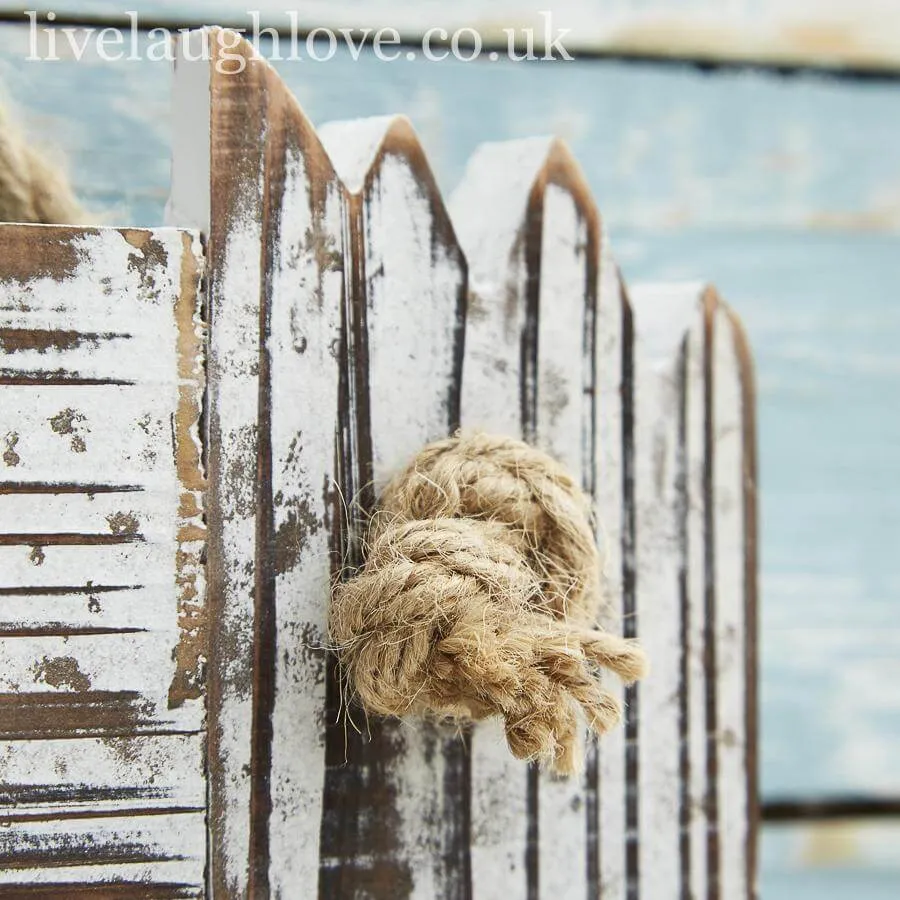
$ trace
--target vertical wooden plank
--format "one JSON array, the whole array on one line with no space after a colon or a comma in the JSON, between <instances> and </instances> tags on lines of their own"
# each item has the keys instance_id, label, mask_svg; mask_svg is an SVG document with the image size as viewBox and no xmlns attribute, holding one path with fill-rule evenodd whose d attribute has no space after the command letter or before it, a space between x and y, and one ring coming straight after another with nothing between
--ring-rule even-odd
<instances>
[{"instance_id":1,"label":"vertical wooden plank","mask_svg":"<svg viewBox=\"0 0 900 900\"><path fill-rule=\"evenodd\" d=\"M746 770L747 826L744 858L748 898L759 900L758 846L760 825L758 692L759 676L758 521L758 472L755 375L753 358L747 334L738 316L725 305L725 310L731 322L740 375L742 410L742 462L743 548L745 639L744 647Z\"/></svg>"},{"instance_id":2,"label":"vertical wooden plank","mask_svg":"<svg viewBox=\"0 0 900 900\"><path fill-rule=\"evenodd\" d=\"M326 683L327 607L332 573L340 561L335 551L342 518L336 471L339 358L343 280L342 216L344 205L342 187L313 129L279 82L280 102L278 112L284 132L283 144L270 159L270 190L268 208L272 221L268 252L269 286L272 307L269 351L271 356L273 537L276 648L272 767L272 810L270 826L270 882L273 896L288 896L299 889L311 897L319 878L319 836L324 784ZM269 70L270 93L275 94L277 76Z\"/></svg>"},{"instance_id":3,"label":"vertical wooden plank","mask_svg":"<svg viewBox=\"0 0 900 900\"><path fill-rule=\"evenodd\" d=\"M633 577L626 579L625 569L633 576L634 554L628 552L627 532L630 486L626 487L626 479L632 474L633 456L630 363L632 348L629 325L630 311L607 236L604 232L601 242L597 313L595 430L596 446L595 506L603 565L601 582L604 600L601 623L606 630L622 635L634 622L633 610L626 607L626 583L633 583ZM597 842L599 895L606 900L617 900L626 896L627 867L626 862L627 820L626 797L626 735L631 711L626 707L626 724L604 736L598 745L598 788L597 797L599 821ZM621 703L626 693L614 678L605 686ZM633 603L633 591L627 600Z\"/></svg>"},{"instance_id":4,"label":"vertical wooden plank","mask_svg":"<svg viewBox=\"0 0 900 900\"><path fill-rule=\"evenodd\" d=\"M450 200L452 218L469 265L469 297L462 395L462 419L464 426L519 437L534 437L533 399L535 383L538 272L534 267L540 251L540 230L534 217L530 235L525 227L531 192L551 145L547 139L482 146L471 159L463 179ZM480 900L529 900L537 896L539 877L538 868L536 771L511 758L500 723L488 722L477 725L472 736L472 873L474 896Z\"/></svg>"},{"instance_id":5,"label":"vertical wooden plank","mask_svg":"<svg viewBox=\"0 0 900 900\"><path fill-rule=\"evenodd\" d=\"M357 418L356 443L352 451L356 490L372 483L375 491L426 442L445 436L458 427L467 268L425 156L408 121L400 117L326 124L320 133L348 190L346 235L351 249L348 310L356 343L347 347L355 386L351 414ZM357 723L360 732L331 721L329 743L339 751L328 757L320 897L355 896L470 898L471 894L469 855L469 782L468 749L457 729L428 722L404 723L373 719ZM370 490L349 499L366 511L374 499Z\"/></svg>"},{"instance_id":6,"label":"vertical wooden plank","mask_svg":"<svg viewBox=\"0 0 900 900\"><path fill-rule=\"evenodd\" d=\"M254 659L257 640L257 537L260 526L260 434L259 430L261 330L260 301L263 272L264 158L267 94L263 67L249 63L240 75L218 77L212 67L210 96L203 99L210 109L211 159L208 292L210 311L209 404L210 540L208 561L213 629L211 636L209 691L210 888L213 897L238 897L254 891L264 899L268 894L258 880L268 867L255 853L259 821L251 812L254 799L253 784L266 776L254 768L253 740L258 674Z\"/></svg>"},{"instance_id":7,"label":"vertical wooden plank","mask_svg":"<svg viewBox=\"0 0 900 900\"><path fill-rule=\"evenodd\" d=\"M119 892L176 890L183 896L197 896L202 889L205 854L205 786L203 768L203 671L207 634L204 573L203 474L199 434L204 329L198 294L203 261L198 234L174 229L93 229L5 225L0 226L0 421L5 448L0 465L0 843L0 893L11 896L43 890L57 897L106 889Z\"/></svg>"},{"instance_id":8,"label":"vertical wooden plank","mask_svg":"<svg viewBox=\"0 0 900 900\"><path fill-rule=\"evenodd\" d=\"M326 609L341 523L336 471L343 262L342 232L343 192L317 136L273 70L234 36L214 29L203 33L214 51L207 60L197 59L198 32L184 38L176 71L177 106L187 118L210 115L209 285L213 342L210 364L210 463L214 486L211 516L217 539L210 551L210 571L217 584L216 637L211 664L211 885L214 896L281 896L294 891L312 894L319 879L319 835L324 777ZM171 210L202 218L205 199L196 192L192 169L205 166L190 147L180 154L177 142Z\"/></svg>"},{"instance_id":9,"label":"vertical wooden plank","mask_svg":"<svg viewBox=\"0 0 900 900\"><path fill-rule=\"evenodd\" d=\"M755 478L744 457L753 451L753 434L744 416L750 376L744 341L737 322L711 288L705 294L712 322L711 355L713 387L713 433L714 447L712 501L715 520L715 578L716 612L713 638L715 642L717 789L719 865L719 890L724 897L753 896L752 878L748 878L748 862L752 856L754 818L749 791L754 765L750 759L755 736L752 732L754 636L752 623L754 599L748 579L747 558L755 535L748 531Z\"/></svg>"},{"instance_id":10,"label":"vertical wooden plank","mask_svg":"<svg viewBox=\"0 0 900 900\"><path fill-rule=\"evenodd\" d=\"M538 269L535 443L559 460L578 478L584 491L592 497L595 489L595 456L594 409L596 376L595 359L597 284L599 264L599 217L580 168L562 143L553 142L531 195L544 194L529 207L529 215L541 225ZM568 779L541 772L538 784L538 830L540 841L538 896L550 897L569 896L582 887L590 898L597 898L599 887L596 742L580 748L586 759L585 774Z\"/></svg>"},{"instance_id":11,"label":"vertical wooden plank","mask_svg":"<svg viewBox=\"0 0 900 900\"><path fill-rule=\"evenodd\" d=\"M451 205L470 264L470 322L467 333L467 361L464 379L463 420L468 425L520 435L542 446L580 475L584 490L595 495L597 510L613 515L616 539L621 538L621 484L601 497L599 488L597 418L599 370L614 388L606 388L606 401L619 396L621 377L621 320L611 329L612 341L598 347L597 293L600 275L599 218L580 170L562 142L539 139L483 146L473 158ZM599 761L593 746L588 746L585 777L564 781L530 768L521 794L521 768L504 754L501 736L488 725L479 725L473 741L473 870L476 895L555 896L597 896L600 889ZM603 461L622 459L622 432L614 427L604 435L610 453ZM622 316L621 294L611 260L604 276L616 310ZM502 781L517 787L499 798L495 786ZM609 423L621 422L621 399ZM516 875L501 874L506 867Z\"/></svg>"},{"instance_id":12,"label":"vertical wooden plank","mask_svg":"<svg viewBox=\"0 0 900 900\"><path fill-rule=\"evenodd\" d=\"M701 307L690 330L687 349L686 499L688 620L686 626L688 640L686 698L687 716L687 749L690 763L687 782L689 849L689 883L692 897L708 897L708 837L710 822L707 800L708 790L707 751L707 635L706 604L708 575L706 530L707 478L706 430L709 413L708 402L706 356L706 312Z\"/></svg>"},{"instance_id":13,"label":"vertical wooden plank","mask_svg":"<svg viewBox=\"0 0 900 900\"><path fill-rule=\"evenodd\" d=\"M639 808L639 891L642 896L659 897L684 894L689 866L689 851L684 842L689 834L682 828L686 800L682 751L687 640L684 622L687 554L685 508L685 402L687 337L697 303L697 286L646 285L631 291L635 317L635 385L637 609L638 633L653 664L651 674L638 686L640 743L638 753L640 803Z\"/></svg>"}]
</instances>

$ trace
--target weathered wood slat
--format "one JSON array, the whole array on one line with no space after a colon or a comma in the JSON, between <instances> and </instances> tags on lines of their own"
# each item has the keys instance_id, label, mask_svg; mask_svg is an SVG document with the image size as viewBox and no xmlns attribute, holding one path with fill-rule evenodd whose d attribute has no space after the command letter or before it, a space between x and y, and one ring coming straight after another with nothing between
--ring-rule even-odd
<instances>
[{"instance_id":1,"label":"weathered wood slat","mask_svg":"<svg viewBox=\"0 0 900 900\"><path fill-rule=\"evenodd\" d=\"M261 378L266 300L263 295L265 152L267 94L264 68L248 65L244 76L210 82L211 155L208 282L211 338L216 349L209 358L209 467L211 483L208 518L211 538L209 548L210 614L217 626L211 634L208 694L210 765L210 888L214 896L252 895L268 879L268 858L259 856L254 838L268 823L269 804L255 792L269 790L270 781L254 751L254 734L271 737L270 725L258 719L258 656L272 651L269 631L261 634L258 606L265 602L261 595L260 545L270 484L261 470L265 424L259 421L264 387Z\"/></svg>"},{"instance_id":2,"label":"weathered wood slat","mask_svg":"<svg viewBox=\"0 0 900 900\"><path fill-rule=\"evenodd\" d=\"M550 149L546 138L506 144L483 145L470 161L465 176L449 201L453 222L469 265L469 295L462 397L462 423L466 427L534 439L535 423L533 407L537 326L536 290L539 283L533 264L540 251L540 229L528 234L523 228L532 188ZM475 727L472 738L472 864L473 896L487 900L533 898L539 889L538 842L537 771L511 758L500 723L488 722Z\"/></svg>"},{"instance_id":3,"label":"weathered wood slat","mask_svg":"<svg viewBox=\"0 0 900 900\"><path fill-rule=\"evenodd\" d=\"M601 585L604 603L601 620L606 629L618 634L631 633L634 622L633 473L634 460L632 355L633 351L631 312L610 247L607 234L601 235L597 314L596 361L597 397L594 408L596 443L596 481L594 495L599 544L603 561ZM637 808L628 802L635 789L626 762L626 739L633 727L630 710L626 706L624 726L605 735L598 745L598 881L600 897L609 900L625 897L629 870L628 848L637 840L628 814ZM612 678L605 687L622 702L627 692Z\"/></svg>"},{"instance_id":4,"label":"weathered wood slat","mask_svg":"<svg viewBox=\"0 0 900 900\"><path fill-rule=\"evenodd\" d=\"M639 747L637 753L639 801L638 883L641 894L657 897L667 896L676 884L689 891L690 861L687 827L687 737L691 711L686 708L688 644L687 620L688 598L686 511L687 432L686 428L687 336L697 311L698 289L691 286L646 286L631 292L635 318L636 400L636 482L637 630L654 664L650 676L637 687Z\"/></svg>"},{"instance_id":5,"label":"weathered wood slat","mask_svg":"<svg viewBox=\"0 0 900 900\"><path fill-rule=\"evenodd\" d=\"M142 879L148 886L180 883L189 896L202 886L205 854L205 780L203 769L202 657L205 653L202 493L204 485L197 431L202 387L199 350L203 335L198 296L201 262L198 236L181 230L78 229L4 226L0 228L0 346L4 376L0 400L0 431L4 436L0 514L0 736L2 895L78 895L77 883ZM81 386L60 386L60 372ZM108 380L134 385L114 387L91 383ZM111 599L127 598L111 611Z\"/></svg>"},{"instance_id":6,"label":"weathered wood slat","mask_svg":"<svg viewBox=\"0 0 900 900\"><path fill-rule=\"evenodd\" d=\"M2 786L0 790L0 822L21 820L108 816L123 817L143 811L149 814L170 810L201 812L205 809L205 780L202 763L205 735L201 732L193 735L134 738L59 740L10 743L4 746ZM60 771L65 773L65 781L60 780Z\"/></svg>"},{"instance_id":7,"label":"weathered wood slat","mask_svg":"<svg viewBox=\"0 0 900 900\"><path fill-rule=\"evenodd\" d=\"M36 540L33 544L9 546L0 546L0 571L5 573L4 586L38 585L48 587L74 583L85 584L89 581L114 580L124 583L138 583L149 572L158 572L165 561L165 552L159 545L151 542L136 542L114 545L54 546L51 550Z\"/></svg>"},{"instance_id":8,"label":"weathered wood slat","mask_svg":"<svg viewBox=\"0 0 900 900\"><path fill-rule=\"evenodd\" d=\"M211 470L219 480L211 515L222 536L209 555L217 582L222 626L214 650L210 699L212 720L212 889L215 896L269 896L291 891L314 892L318 875L325 744L325 613L342 515L336 467L343 261L341 188L315 133L272 70L242 47L247 69L239 76L221 72L217 59L193 62L182 44L176 79L176 110L184 122L211 113L210 160L201 159L188 139L176 155L170 215L186 214L200 222L210 235L210 297L215 348L211 356ZM212 173L211 199L197 191L196 180L206 166Z\"/></svg>"},{"instance_id":9,"label":"weathered wood slat","mask_svg":"<svg viewBox=\"0 0 900 900\"><path fill-rule=\"evenodd\" d=\"M688 333L686 350L685 509L685 533L687 544L687 621L684 625L688 643L685 699L688 711L687 742L689 765L686 784L682 784L689 802L682 828L687 828L690 886L696 897L708 897L710 836L717 823L710 819L709 792L710 777L707 749L707 698L708 694L707 647L708 627L706 614L708 573L712 568L707 527L708 494L710 485L707 460L707 423L710 413L711 391L707 363L707 308L697 296L698 309Z\"/></svg>"},{"instance_id":10,"label":"weathered wood slat","mask_svg":"<svg viewBox=\"0 0 900 900\"><path fill-rule=\"evenodd\" d=\"M554 141L535 176L526 207L528 221L538 226L534 235L528 223L523 223L528 259L526 303L535 305L537 324L532 359L525 362L533 368L533 393L526 400L536 443L577 474L586 493L593 493L595 482L595 452L594 417L596 312L599 242L599 218L582 175L565 146ZM584 779L557 779L542 773L537 782L538 892L545 896L560 896L584 882L589 898L598 890L596 755L593 746L580 750L588 756ZM521 198L504 198L510 203Z\"/></svg>"},{"instance_id":11,"label":"weathered wood slat","mask_svg":"<svg viewBox=\"0 0 900 900\"><path fill-rule=\"evenodd\" d=\"M426 442L449 434L458 426L466 291L466 266L425 157L408 120L398 118L327 124L320 133L347 188L348 315L355 357L348 360L348 382L354 385L347 414L354 419L355 444L349 448L354 481L345 484L360 493L345 499L365 512L375 491ZM420 721L414 725L361 719L352 731L340 721L330 722L329 744L344 752L328 759L320 897L377 895L421 898L470 896L468 746L456 728Z\"/></svg>"},{"instance_id":12,"label":"weathered wood slat","mask_svg":"<svg viewBox=\"0 0 900 900\"><path fill-rule=\"evenodd\" d=\"M714 516L716 617L714 622L716 699L717 805L719 816L719 884L722 897L755 897L756 748L755 699L756 664L755 605L755 478L752 372L743 331L735 317L711 289L707 293L711 333L710 361L714 388L712 494Z\"/></svg>"},{"instance_id":13,"label":"weathered wood slat","mask_svg":"<svg viewBox=\"0 0 900 900\"><path fill-rule=\"evenodd\" d=\"M269 835L270 892L275 898L299 892L312 898L319 877L320 829L325 782L327 601L332 573L339 563L337 535L343 520L337 468L337 416L339 397L341 321L344 249L341 242L344 201L341 186L311 125L279 82L280 106L269 113L283 116L282 133L269 151L270 187L268 206L271 223L268 287L272 301L269 334L271 393L271 437L274 549L274 583L276 664L272 716L271 811ZM275 94L275 76L267 73Z\"/></svg>"},{"instance_id":14,"label":"weathered wood slat","mask_svg":"<svg viewBox=\"0 0 900 900\"><path fill-rule=\"evenodd\" d=\"M589 497L596 487L596 444L594 408L596 385L595 357L597 288L599 264L599 218L580 168L562 143L553 144L540 179L545 182L541 223L540 267L535 436L537 444L566 465L577 476ZM562 896L583 879L590 899L598 896L599 887L597 766L596 745L592 742L582 750L586 757L585 778L557 779L542 773L538 794L540 851L539 885L542 896Z\"/></svg>"}]
</instances>

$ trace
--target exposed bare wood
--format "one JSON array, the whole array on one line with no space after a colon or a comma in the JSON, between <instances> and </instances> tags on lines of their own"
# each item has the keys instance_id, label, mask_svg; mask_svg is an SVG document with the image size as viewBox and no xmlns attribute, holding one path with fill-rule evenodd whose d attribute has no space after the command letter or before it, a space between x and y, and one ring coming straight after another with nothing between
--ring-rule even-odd
<instances>
[{"instance_id":1,"label":"exposed bare wood","mask_svg":"<svg viewBox=\"0 0 900 900\"><path fill-rule=\"evenodd\" d=\"M340 561L336 553L343 518L335 466L343 279L342 190L315 133L274 72L243 43L238 51L247 66L240 75L222 69L224 34L214 29L206 34L222 55L198 62L183 43L176 76L176 107L186 131L177 146L170 216L182 210L209 232L212 332L216 336L210 361L210 464L215 486L210 515L217 536L210 549L210 574L215 580L217 631L211 666L212 891L215 897L281 895L286 891L314 892L319 875L319 833L324 775L326 609L330 577ZM190 120L211 115L208 160L198 156ZM197 190L206 169L212 171L209 201Z\"/></svg>"}]
</instances>

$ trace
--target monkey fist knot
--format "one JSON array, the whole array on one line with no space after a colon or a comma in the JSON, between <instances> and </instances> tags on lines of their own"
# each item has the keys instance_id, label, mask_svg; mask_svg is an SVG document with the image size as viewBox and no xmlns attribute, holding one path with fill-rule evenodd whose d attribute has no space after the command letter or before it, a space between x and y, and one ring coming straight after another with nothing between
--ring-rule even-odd
<instances>
[{"instance_id":1,"label":"monkey fist knot","mask_svg":"<svg viewBox=\"0 0 900 900\"><path fill-rule=\"evenodd\" d=\"M394 716L427 713L463 720L502 716L510 749L517 758L539 759L565 775L579 769L579 707L590 730L600 734L616 724L621 715L617 700L600 685L599 674L605 667L629 683L643 675L644 653L633 643L594 627L599 607L599 565L587 499L559 462L520 441L471 433L430 444L385 489L370 532L365 563L355 577L336 586L330 613L330 633L353 691L369 712Z\"/></svg>"}]
</instances>

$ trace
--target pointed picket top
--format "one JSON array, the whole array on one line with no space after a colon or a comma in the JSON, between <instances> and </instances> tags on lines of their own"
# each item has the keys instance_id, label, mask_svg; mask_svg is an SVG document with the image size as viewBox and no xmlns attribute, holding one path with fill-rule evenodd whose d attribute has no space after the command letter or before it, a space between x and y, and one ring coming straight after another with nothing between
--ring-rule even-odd
<instances>
[{"instance_id":1,"label":"pointed picket top","mask_svg":"<svg viewBox=\"0 0 900 900\"><path fill-rule=\"evenodd\" d=\"M397 134L416 139L411 124L406 117L389 115L350 120L342 120L325 123L319 130L320 137L331 158L336 170L350 193L358 194L363 190L367 177L378 166L378 158L396 139Z\"/></svg>"},{"instance_id":2,"label":"pointed picket top","mask_svg":"<svg viewBox=\"0 0 900 900\"><path fill-rule=\"evenodd\" d=\"M506 288L493 279L500 260L506 260L517 247L524 223L529 220L529 210L538 207L548 184L554 184L576 197L577 206L595 228L598 217L590 191L582 171L565 142L558 138L542 136L505 142L493 142L480 145L470 159L463 177L449 201L449 207L458 236L469 260L471 287L480 295L489 296Z\"/></svg>"},{"instance_id":3,"label":"pointed picket top","mask_svg":"<svg viewBox=\"0 0 900 900\"><path fill-rule=\"evenodd\" d=\"M564 142L549 137L480 146L450 202L453 221L470 265L469 306L461 418L465 425L520 436L541 446L570 468L590 495L596 491L598 454L595 409L599 395L597 309L600 280L600 220L583 174ZM589 896L598 884L597 801L597 760L593 747L588 747L586 779L555 780L510 758L494 725L478 727L473 738L473 881L476 895L495 897L502 883L504 897L561 894L573 888L572 872ZM498 799L493 784L504 783L505 795Z\"/></svg>"},{"instance_id":4,"label":"pointed picket top","mask_svg":"<svg viewBox=\"0 0 900 900\"><path fill-rule=\"evenodd\" d=\"M349 441L347 496L362 525L380 486L427 442L447 435L458 427L466 289L466 265L426 156L408 119L400 116L327 124L319 131L346 189L347 333L353 347L346 376L353 401L346 424ZM397 898L462 897L469 895L469 810L468 749L456 729L419 721L411 728L395 721L371 720L367 737L345 728L336 716L340 710L339 674L332 667L328 679L335 705L329 721L320 897L355 896L365 894L376 877L385 893Z\"/></svg>"}]
</instances>

